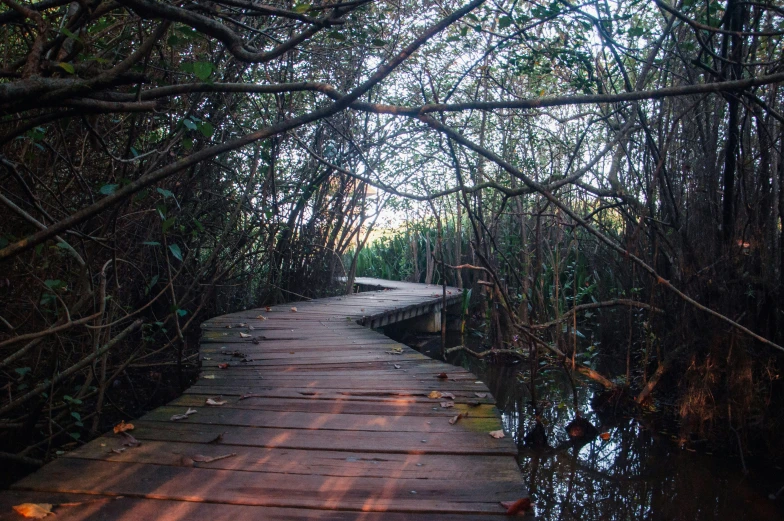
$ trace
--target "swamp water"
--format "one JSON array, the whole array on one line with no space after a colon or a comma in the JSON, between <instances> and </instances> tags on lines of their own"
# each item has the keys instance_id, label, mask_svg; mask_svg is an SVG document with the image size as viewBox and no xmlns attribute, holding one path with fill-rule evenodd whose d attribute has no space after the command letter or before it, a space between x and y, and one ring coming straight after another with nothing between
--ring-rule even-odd
<instances>
[{"instance_id":1,"label":"swamp water","mask_svg":"<svg viewBox=\"0 0 784 521\"><path fill-rule=\"evenodd\" d=\"M722 456L679 446L676 436L668 432L655 415L642 417L611 410L594 408L598 395L586 385L577 386L577 402L582 416L595 426L600 434L581 446L571 443L565 427L575 418L574 396L567 378L559 368L539 373L536 391L547 445L535 447L526 443L525 438L535 427L534 413L528 387L522 378L527 378L527 362L494 363L482 361L459 351L450 355L449 362L470 370L486 383L496 399L506 433L514 437L519 449L518 461L526 485L535 505L536 518L541 520L620 521L642 520L725 521L784 521L784 491L775 499L770 499L784 484L784 470L779 468L753 469L744 475L740 458ZM385 333L434 358L440 358L440 335L405 337L392 329ZM448 345L460 345L460 338L449 338Z\"/></svg>"}]
</instances>

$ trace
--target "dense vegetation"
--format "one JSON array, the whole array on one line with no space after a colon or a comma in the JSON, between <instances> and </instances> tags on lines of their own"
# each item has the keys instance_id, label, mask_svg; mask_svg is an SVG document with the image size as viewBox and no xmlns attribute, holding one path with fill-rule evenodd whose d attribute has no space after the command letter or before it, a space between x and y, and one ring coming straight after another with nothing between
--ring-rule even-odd
<instances>
[{"instance_id":1,"label":"dense vegetation","mask_svg":"<svg viewBox=\"0 0 784 521\"><path fill-rule=\"evenodd\" d=\"M401 2L361 0L340 3L237 0L159 2L155 0L3 0L0 9L0 207L0 260L4 267L0 283L0 458L22 464L39 464L65 443L78 443L123 417L132 416L165 398L166 381L185 385L195 365L199 322L210 315L346 289L335 278L359 273L426 280L483 288L492 345L530 357L546 356L641 405L661 391L678 404L685 435L707 436L745 447L762 440L773 453L784 428L781 378L784 166L781 159L784 10L774 1L618 1ZM371 249L363 249L380 217L410 215L406 230ZM590 338L579 330L592 320L606 338ZM590 362L596 349L617 364Z\"/></svg>"}]
</instances>

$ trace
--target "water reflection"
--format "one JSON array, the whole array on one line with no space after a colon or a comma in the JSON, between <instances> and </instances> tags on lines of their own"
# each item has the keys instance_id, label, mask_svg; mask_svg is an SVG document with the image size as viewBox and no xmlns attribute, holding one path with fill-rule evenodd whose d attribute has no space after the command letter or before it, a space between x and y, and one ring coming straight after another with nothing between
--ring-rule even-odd
<instances>
[{"instance_id":1,"label":"water reflection","mask_svg":"<svg viewBox=\"0 0 784 521\"><path fill-rule=\"evenodd\" d=\"M733 520L781 521L784 517L781 496L776 502L767 497L781 487L784 475L780 469L757 470L745 476L738 460L693 451L688 447L680 447L656 420L635 418L608 407L598 407L594 391L584 386L578 386L576 401L580 414L598 428L599 435L581 445L572 443L566 429L575 418L575 399L568 379L560 369L547 370L539 374L536 392L540 407L541 431L546 439L546 445L526 443L526 436L535 430L536 421L527 384L528 373L524 363L500 365L485 363L459 353L450 362L467 368L482 378L498 400L505 430L514 436L519 448L519 464L535 503L537 518L543 520L618 521L643 520ZM430 355L438 355L437 342L431 342L434 352ZM419 342L423 352L428 352L428 343Z\"/></svg>"}]
</instances>

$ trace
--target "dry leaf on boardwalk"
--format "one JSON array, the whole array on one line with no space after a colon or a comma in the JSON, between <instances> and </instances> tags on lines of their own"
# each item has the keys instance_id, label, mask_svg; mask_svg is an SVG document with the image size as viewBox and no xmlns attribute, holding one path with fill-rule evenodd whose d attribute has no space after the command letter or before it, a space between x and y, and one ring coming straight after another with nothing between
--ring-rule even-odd
<instances>
[{"instance_id":1,"label":"dry leaf on boardwalk","mask_svg":"<svg viewBox=\"0 0 784 521\"><path fill-rule=\"evenodd\" d=\"M250 398L260 397L264 397L264 395L260 394L251 393L243 395L237 400L239 401L244 400Z\"/></svg>"},{"instance_id":2,"label":"dry leaf on boardwalk","mask_svg":"<svg viewBox=\"0 0 784 521\"><path fill-rule=\"evenodd\" d=\"M488 394L489 393L481 392L477 392L473 393L479 398L486 398Z\"/></svg>"},{"instance_id":3,"label":"dry leaf on boardwalk","mask_svg":"<svg viewBox=\"0 0 784 521\"><path fill-rule=\"evenodd\" d=\"M226 433L221 433L211 440L206 443L211 444L215 444L222 443L223 441L223 435Z\"/></svg>"},{"instance_id":4,"label":"dry leaf on boardwalk","mask_svg":"<svg viewBox=\"0 0 784 521\"><path fill-rule=\"evenodd\" d=\"M289 309L293 312L297 312L297 308L296 307L292 307Z\"/></svg>"},{"instance_id":5,"label":"dry leaf on boardwalk","mask_svg":"<svg viewBox=\"0 0 784 521\"><path fill-rule=\"evenodd\" d=\"M442 397L442 393L434 390L435 391L431 391L428 396L431 399L439 399Z\"/></svg>"},{"instance_id":6,"label":"dry leaf on boardwalk","mask_svg":"<svg viewBox=\"0 0 784 521\"><path fill-rule=\"evenodd\" d=\"M51 510L54 505L43 503L39 504L33 503L26 503L14 506L13 507L14 510L25 518L30 518L41 519L53 513Z\"/></svg>"},{"instance_id":7,"label":"dry leaf on boardwalk","mask_svg":"<svg viewBox=\"0 0 784 521\"><path fill-rule=\"evenodd\" d=\"M225 369L229 368L229 364L227 363L219 363L217 367L221 369Z\"/></svg>"},{"instance_id":8,"label":"dry leaf on boardwalk","mask_svg":"<svg viewBox=\"0 0 784 521\"><path fill-rule=\"evenodd\" d=\"M204 375L203 378L208 379L214 379L217 377L213 374L208 374L210 375Z\"/></svg>"},{"instance_id":9,"label":"dry leaf on boardwalk","mask_svg":"<svg viewBox=\"0 0 784 521\"><path fill-rule=\"evenodd\" d=\"M454 402L448 401L444 402L441 402L440 405L443 408L451 408L455 406Z\"/></svg>"},{"instance_id":10,"label":"dry leaf on boardwalk","mask_svg":"<svg viewBox=\"0 0 784 521\"><path fill-rule=\"evenodd\" d=\"M270 306L266 306L265 309L265 311L270 312L272 311L272 308Z\"/></svg>"},{"instance_id":11,"label":"dry leaf on boardwalk","mask_svg":"<svg viewBox=\"0 0 784 521\"><path fill-rule=\"evenodd\" d=\"M513 502L512 501L504 502L499 503L507 510L506 515L516 515L519 513L525 513L531 510L533 505L530 498L526 497Z\"/></svg>"},{"instance_id":12,"label":"dry leaf on boardwalk","mask_svg":"<svg viewBox=\"0 0 784 521\"><path fill-rule=\"evenodd\" d=\"M134 430L134 425L130 423L126 423L123 419L120 423L114 426L113 431L116 435L117 434L130 430Z\"/></svg>"},{"instance_id":13,"label":"dry leaf on boardwalk","mask_svg":"<svg viewBox=\"0 0 784 521\"><path fill-rule=\"evenodd\" d=\"M129 447L136 447L142 444L137 439L128 432L123 432L120 434L122 434L125 440L123 443L124 446Z\"/></svg>"},{"instance_id":14,"label":"dry leaf on boardwalk","mask_svg":"<svg viewBox=\"0 0 784 521\"><path fill-rule=\"evenodd\" d=\"M455 398L454 394L453 394L449 392L444 392L440 395L444 398L454 400Z\"/></svg>"},{"instance_id":15,"label":"dry leaf on boardwalk","mask_svg":"<svg viewBox=\"0 0 784 521\"><path fill-rule=\"evenodd\" d=\"M500 439L505 437L504 431L502 430L495 430L497 431L492 431L488 433L490 436L496 439Z\"/></svg>"},{"instance_id":16,"label":"dry leaf on boardwalk","mask_svg":"<svg viewBox=\"0 0 784 521\"><path fill-rule=\"evenodd\" d=\"M188 408L186 412L183 414L177 414L173 415L170 419L172 421L176 421L184 419L187 419L189 416L198 412L196 409Z\"/></svg>"},{"instance_id":17,"label":"dry leaf on boardwalk","mask_svg":"<svg viewBox=\"0 0 784 521\"><path fill-rule=\"evenodd\" d=\"M198 454L189 457L195 462L208 463L238 455L235 453L228 454L211 457Z\"/></svg>"},{"instance_id":18,"label":"dry leaf on boardwalk","mask_svg":"<svg viewBox=\"0 0 784 521\"><path fill-rule=\"evenodd\" d=\"M207 398L205 402L205 405L210 406L221 406L227 403L227 401L218 399L208 398Z\"/></svg>"},{"instance_id":19,"label":"dry leaf on boardwalk","mask_svg":"<svg viewBox=\"0 0 784 521\"><path fill-rule=\"evenodd\" d=\"M258 315L257 317L256 315L256 319L263 320L267 320L267 318L266 317L262 315Z\"/></svg>"},{"instance_id":20,"label":"dry leaf on boardwalk","mask_svg":"<svg viewBox=\"0 0 784 521\"><path fill-rule=\"evenodd\" d=\"M451 425L455 425L459 420L469 415L467 414L469 413L461 413L457 415L451 418L450 418L449 422Z\"/></svg>"},{"instance_id":21,"label":"dry leaf on boardwalk","mask_svg":"<svg viewBox=\"0 0 784 521\"><path fill-rule=\"evenodd\" d=\"M436 376L439 379L447 379L448 377L448 376L444 371Z\"/></svg>"},{"instance_id":22,"label":"dry leaf on boardwalk","mask_svg":"<svg viewBox=\"0 0 784 521\"><path fill-rule=\"evenodd\" d=\"M239 335L242 338L249 338L252 336L249 334L240 332Z\"/></svg>"},{"instance_id":23,"label":"dry leaf on boardwalk","mask_svg":"<svg viewBox=\"0 0 784 521\"><path fill-rule=\"evenodd\" d=\"M387 354L394 354L398 355L403 353L403 348L401 347L394 347L390 349L392 350L386 351Z\"/></svg>"}]
</instances>

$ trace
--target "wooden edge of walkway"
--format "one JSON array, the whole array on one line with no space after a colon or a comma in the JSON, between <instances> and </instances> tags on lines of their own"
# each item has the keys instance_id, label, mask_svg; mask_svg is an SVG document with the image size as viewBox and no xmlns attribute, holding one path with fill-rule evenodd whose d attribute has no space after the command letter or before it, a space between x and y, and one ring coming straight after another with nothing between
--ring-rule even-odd
<instances>
[{"instance_id":1,"label":"wooden edge of walkway","mask_svg":"<svg viewBox=\"0 0 784 521\"><path fill-rule=\"evenodd\" d=\"M134 421L131 436L108 433L42 467L0 494L0 519L24 519L11 508L21 503L51 504L58 520L199 520L397 520L496 519L506 513L500 502L514 501L526 495L515 457L518 451L509 436L497 439L489 434L503 427L488 388L469 371L429 358L357 323L376 324L381 319L406 316L401 310L425 313L441 308L442 287L362 278L357 282L389 289L238 312L210 319L203 324L201 377L182 396ZM457 288L449 288L448 305L460 301Z\"/></svg>"}]
</instances>

